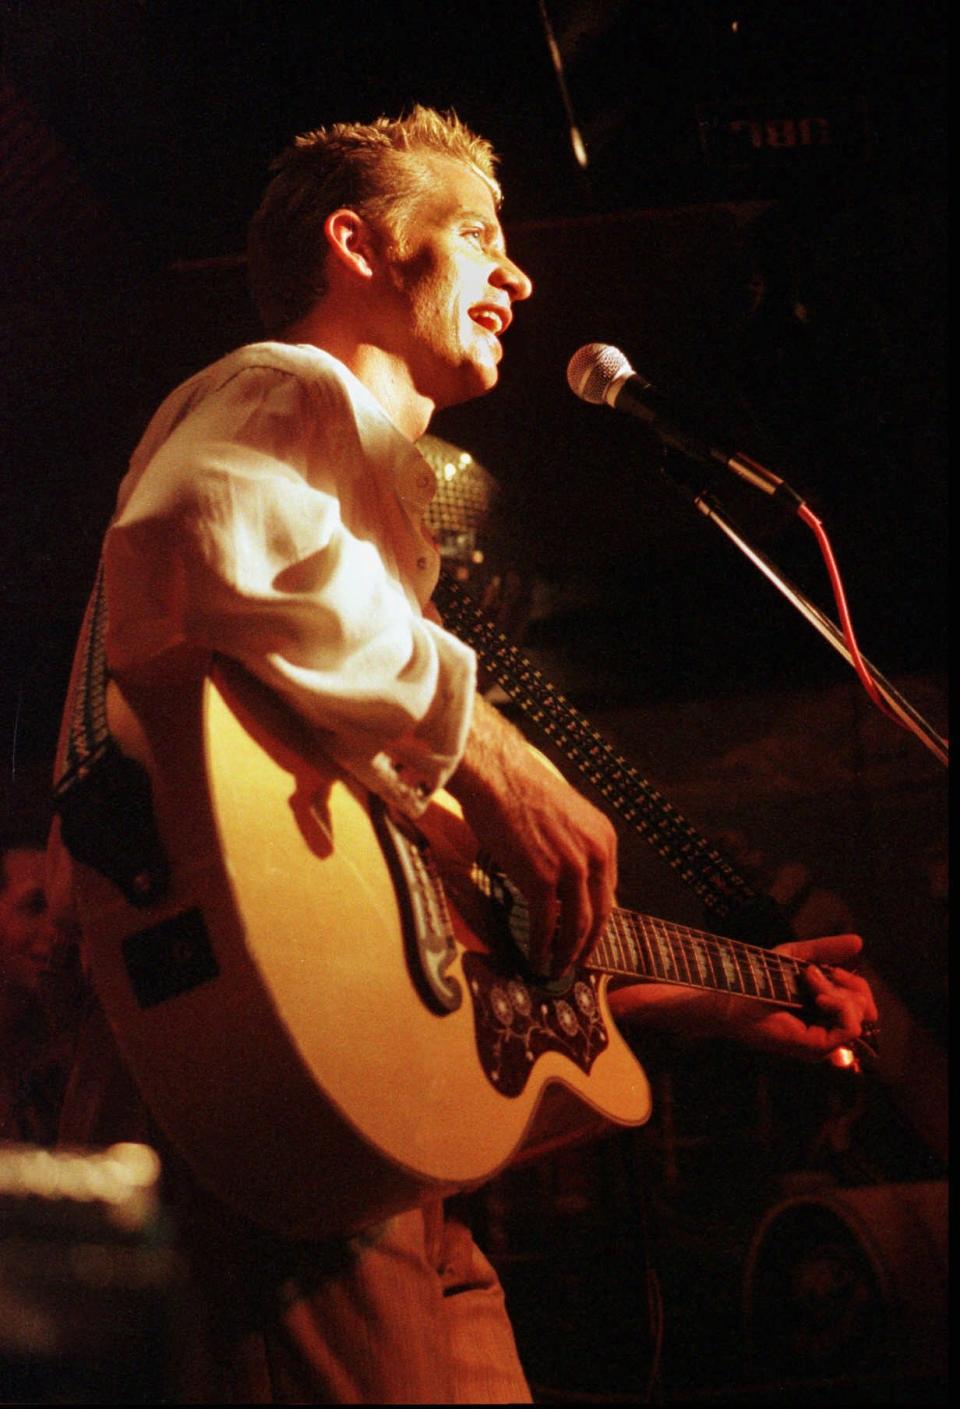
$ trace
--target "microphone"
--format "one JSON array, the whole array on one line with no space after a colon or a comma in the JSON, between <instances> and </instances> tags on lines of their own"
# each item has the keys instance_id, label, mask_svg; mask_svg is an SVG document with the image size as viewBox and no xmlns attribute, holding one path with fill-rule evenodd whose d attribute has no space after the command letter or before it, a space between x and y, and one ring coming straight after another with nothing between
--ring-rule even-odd
<instances>
[{"instance_id":1,"label":"microphone","mask_svg":"<svg viewBox=\"0 0 960 1409\"><path fill-rule=\"evenodd\" d=\"M611 345L592 343L582 346L570 359L567 370L568 385L577 397L592 404L604 404L640 419L652 429L664 443L703 463L719 463L756 488L782 502L795 514L804 502L784 481L749 456L712 445L682 428L675 419L672 408L653 384L633 369L624 353Z\"/></svg>"}]
</instances>

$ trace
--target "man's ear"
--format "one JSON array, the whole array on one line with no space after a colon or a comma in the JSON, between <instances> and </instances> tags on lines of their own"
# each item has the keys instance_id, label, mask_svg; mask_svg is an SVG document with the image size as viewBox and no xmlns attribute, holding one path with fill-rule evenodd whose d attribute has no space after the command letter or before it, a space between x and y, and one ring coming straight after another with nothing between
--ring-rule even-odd
<instances>
[{"instance_id":1,"label":"man's ear","mask_svg":"<svg viewBox=\"0 0 960 1409\"><path fill-rule=\"evenodd\" d=\"M323 226L330 254L353 273L366 280L374 276L376 256L376 242L369 224L361 215L349 208L340 208L329 214Z\"/></svg>"}]
</instances>

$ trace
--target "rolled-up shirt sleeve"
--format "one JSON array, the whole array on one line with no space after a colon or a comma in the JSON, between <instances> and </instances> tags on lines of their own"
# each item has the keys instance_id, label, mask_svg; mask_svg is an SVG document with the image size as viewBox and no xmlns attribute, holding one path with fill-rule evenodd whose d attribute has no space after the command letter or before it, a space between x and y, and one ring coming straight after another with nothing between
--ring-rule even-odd
<instances>
[{"instance_id":1,"label":"rolled-up shirt sleeve","mask_svg":"<svg viewBox=\"0 0 960 1409\"><path fill-rule=\"evenodd\" d=\"M475 675L474 653L421 613L415 569L424 567L429 548L393 474L391 448L403 460L412 450L378 412L337 379L306 380L271 367L249 366L187 400L185 413L149 431L126 482L103 550L109 619L108 662L119 675L185 643L233 657L266 683L321 732L324 748L363 784L414 816L455 769L464 748L472 711Z\"/></svg>"}]
</instances>

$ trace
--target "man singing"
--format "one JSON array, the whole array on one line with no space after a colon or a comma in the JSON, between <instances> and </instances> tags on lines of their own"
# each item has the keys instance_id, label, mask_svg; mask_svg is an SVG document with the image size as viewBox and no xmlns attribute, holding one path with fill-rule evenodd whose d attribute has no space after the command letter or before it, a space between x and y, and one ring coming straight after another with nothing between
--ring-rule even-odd
<instances>
[{"instance_id":1,"label":"man singing","mask_svg":"<svg viewBox=\"0 0 960 1409\"><path fill-rule=\"evenodd\" d=\"M416 820L440 787L454 794L480 844L513 879L530 904L532 968L558 976L588 953L610 915L616 880L616 835L606 818L533 755L516 732L476 694L474 654L443 628L430 604L440 562L420 519L435 490L434 474L415 448L435 410L483 394L496 384L503 337L532 283L506 253L492 149L455 118L418 107L402 119L336 126L303 135L281 157L249 235L249 278L270 341L242 348L187 381L162 403L134 454L104 546L109 668L118 682L135 682L184 645L237 660L307 722L338 767L396 811ZM143 1138L159 1146L167 1164L170 1197L191 1263L194 1302L183 1395L190 1402L486 1403L529 1400L496 1276L453 1211L431 1201L333 1245L282 1240L221 1207L155 1130L100 1013L95 1009L87 1025L62 1120L62 1138L87 1143ZM808 977L819 1024L726 999L637 985L613 996L619 1013L817 1058L855 1037L876 1016L867 986L841 969ZM854 956L860 940L844 936L793 948L796 955L834 964ZM53 846L58 895L69 896L72 863Z\"/></svg>"}]
</instances>

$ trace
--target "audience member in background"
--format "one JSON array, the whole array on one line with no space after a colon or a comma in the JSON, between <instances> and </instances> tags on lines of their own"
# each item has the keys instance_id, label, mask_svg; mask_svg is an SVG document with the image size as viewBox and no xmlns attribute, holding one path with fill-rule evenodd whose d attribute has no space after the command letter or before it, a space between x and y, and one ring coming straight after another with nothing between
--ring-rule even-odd
<instances>
[{"instance_id":1,"label":"audience member in background","mask_svg":"<svg viewBox=\"0 0 960 1409\"><path fill-rule=\"evenodd\" d=\"M77 952L63 932L55 930L49 919L45 886L45 850L31 844L13 844L0 850L0 1138L48 1144L56 1138L60 1102L71 1059L79 1015L80 992Z\"/></svg>"}]
</instances>

